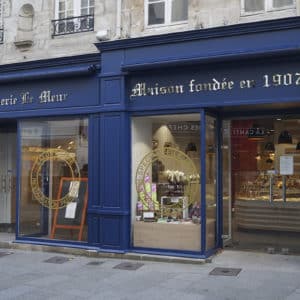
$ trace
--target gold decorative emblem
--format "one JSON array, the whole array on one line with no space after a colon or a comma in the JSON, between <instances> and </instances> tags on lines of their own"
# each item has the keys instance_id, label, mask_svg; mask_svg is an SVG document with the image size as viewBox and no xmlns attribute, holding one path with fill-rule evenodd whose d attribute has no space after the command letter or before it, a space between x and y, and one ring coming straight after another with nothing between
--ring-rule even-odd
<instances>
[{"instance_id":1,"label":"gold decorative emblem","mask_svg":"<svg viewBox=\"0 0 300 300\"><path fill-rule=\"evenodd\" d=\"M164 147L155 149L148 153L142 160L138 166L135 179L136 188L139 200L142 202L144 210L150 210L155 211L162 210L162 196L157 189L166 187L169 191L172 188L180 189L179 202L170 203L167 205L167 209L177 208L175 210L183 210L187 208L192 204L199 201L195 195L198 188L199 190L199 174L195 165L191 158L183 152L175 148L169 147ZM168 213L165 210L162 214ZM163 169L159 167L163 165ZM157 194L160 196L158 200Z\"/></svg>"},{"instance_id":2,"label":"gold decorative emblem","mask_svg":"<svg viewBox=\"0 0 300 300\"><path fill-rule=\"evenodd\" d=\"M45 162L50 161L50 162L57 161L63 161L69 168L71 173L71 177L75 180L74 178L80 177L80 170L78 165L73 154L60 149L48 149L40 154L35 161L32 167L31 172L31 188L35 199L39 201L41 205L51 209L56 209L65 207L66 205L74 200L74 196L72 194L68 193L59 199L53 199L45 195L41 187L42 169Z\"/></svg>"}]
</instances>

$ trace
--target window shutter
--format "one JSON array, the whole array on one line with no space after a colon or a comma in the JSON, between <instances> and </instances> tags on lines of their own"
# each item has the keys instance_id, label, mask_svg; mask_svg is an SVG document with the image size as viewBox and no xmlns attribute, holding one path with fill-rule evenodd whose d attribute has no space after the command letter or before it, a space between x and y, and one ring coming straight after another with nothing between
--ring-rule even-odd
<instances>
[{"instance_id":1,"label":"window shutter","mask_svg":"<svg viewBox=\"0 0 300 300\"><path fill-rule=\"evenodd\" d=\"M265 10L265 1L263 0L245 0L245 12L253 12Z\"/></svg>"}]
</instances>

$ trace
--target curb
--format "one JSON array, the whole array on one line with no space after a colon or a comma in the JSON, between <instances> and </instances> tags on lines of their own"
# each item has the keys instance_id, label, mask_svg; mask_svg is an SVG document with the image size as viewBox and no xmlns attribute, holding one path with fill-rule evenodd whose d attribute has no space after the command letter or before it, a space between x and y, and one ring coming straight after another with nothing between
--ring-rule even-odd
<instances>
[{"instance_id":1,"label":"curb","mask_svg":"<svg viewBox=\"0 0 300 300\"><path fill-rule=\"evenodd\" d=\"M0 242L0 248L9 249L14 249L27 251L31 251L50 252L64 254L79 256L84 256L92 258L102 258L119 259L123 259L141 261L146 261L159 262L172 263L191 264L195 264L199 265L212 262L210 258L206 259L188 258L181 257L165 256L147 254L131 253L133 252L123 253L115 253L103 252L95 250L78 249L78 248L43 245L28 244L22 243L17 243L13 242Z\"/></svg>"}]
</instances>

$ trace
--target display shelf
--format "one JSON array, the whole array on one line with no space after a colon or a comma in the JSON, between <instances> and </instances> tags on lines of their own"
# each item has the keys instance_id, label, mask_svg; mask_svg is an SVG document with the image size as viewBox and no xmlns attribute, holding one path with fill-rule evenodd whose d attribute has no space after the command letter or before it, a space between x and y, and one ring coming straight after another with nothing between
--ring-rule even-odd
<instances>
[{"instance_id":1,"label":"display shelf","mask_svg":"<svg viewBox=\"0 0 300 300\"><path fill-rule=\"evenodd\" d=\"M300 232L300 203L299 198L289 202L283 202L282 199L272 202L273 203L263 200L258 200L240 199L235 202L235 215L236 223L239 228L247 229L281 231L296 232Z\"/></svg>"}]
</instances>

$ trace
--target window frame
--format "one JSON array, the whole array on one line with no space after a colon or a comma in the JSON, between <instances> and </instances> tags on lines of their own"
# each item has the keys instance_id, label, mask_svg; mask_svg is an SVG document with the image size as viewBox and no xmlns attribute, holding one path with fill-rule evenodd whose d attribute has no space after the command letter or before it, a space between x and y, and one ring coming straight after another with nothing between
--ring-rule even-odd
<instances>
[{"instance_id":1,"label":"window frame","mask_svg":"<svg viewBox=\"0 0 300 300\"><path fill-rule=\"evenodd\" d=\"M278 11L285 10L295 9L296 7L296 0L293 0L293 4L280 7L274 7L273 5L273 1L275 0L261 0L264 1L264 10L252 11L245 11L245 1L247 0L241 0L241 15L243 16L247 16L261 14L265 13Z\"/></svg>"},{"instance_id":2,"label":"window frame","mask_svg":"<svg viewBox=\"0 0 300 300\"><path fill-rule=\"evenodd\" d=\"M72 16L67 16L67 14L64 18L60 18L59 15L60 12L59 7L59 2L62 0L55 0L55 19L57 20L66 18L71 17L73 17L82 16L81 11L83 8L86 9L90 10L91 8L95 9L95 2L94 5L90 5L90 0L87 2L89 3L88 6L84 6L84 8L81 4L81 0L71 0L73 4L73 12ZM68 0L64 0L65 4L67 1ZM67 9L65 9L65 12L67 12Z\"/></svg>"},{"instance_id":3,"label":"window frame","mask_svg":"<svg viewBox=\"0 0 300 300\"><path fill-rule=\"evenodd\" d=\"M186 20L172 22L171 18L172 16L172 1L174 0L147 0L145 1L144 2L144 12L145 12L144 16L145 24L145 28L157 28L171 26L185 24L189 23L188 22L188 16ZM148 24L149 20L149 5L154 3L164 3L165 6L164 23L158 24ZM188 6L188 1L187 4Z\"/></svg>"}]
</instances>

